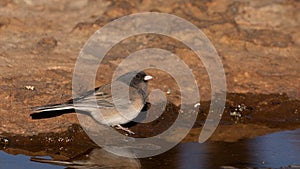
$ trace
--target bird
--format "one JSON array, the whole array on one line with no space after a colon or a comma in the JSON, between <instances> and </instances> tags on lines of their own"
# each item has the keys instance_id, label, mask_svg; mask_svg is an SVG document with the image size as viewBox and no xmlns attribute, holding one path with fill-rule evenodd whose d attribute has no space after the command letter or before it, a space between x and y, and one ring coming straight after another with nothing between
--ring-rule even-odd
<instances>
[{"instance_id":1,"label":"bird","mask_svg":"<svg viewBox=\"0 0 300 169\"><path fill-rule=\"evenodd\" d=\"M116 128L117 129L122 130L130 134L136 134L125 127L121 126L121 124L125 124L131 121L138 116L145 104L148 94L148 81L154 77L148 75L143 71L138 72L136 71L132 71L122 75L112 82L98 87L93 90L90 90L82 94L78 98L71 99L66 102L58 104L53 104L41 106L33 107L32 108L33 113L29 115L34 119L38 119L41 117L41 113L52 113L63 112L62 113L70 111L74 112L76 107L77 112L81 112L90 116L98 123ZM128 89L127 95L121 90ZM112 88L115 92L112 95ZM94 104L94 99L96 99L96 104ZM100 109L100 111L95 111L95 109Z\"/></svg>"},{"instance_id":2,"label":"bird","mask_svg":"<svg viewBox=\"0 0 300 169\"><path fill-rule=\"evenodd\" d=\"M141 168L141 163L139 159L135 158L129 158L116 155L108 152L101 148L95 148L90 151L90 152L82 154L70 159L66 160L48 159L37 157L31 157L31 161L35 162L51 164L56 165L65 166L69 169L98 169L111 168L137 169ZM129 154L126 150L122 150L125 152L121 152L129 155ZM130 156L134 156L132 155L130 153Z\"/></svg>"}]
</instances>

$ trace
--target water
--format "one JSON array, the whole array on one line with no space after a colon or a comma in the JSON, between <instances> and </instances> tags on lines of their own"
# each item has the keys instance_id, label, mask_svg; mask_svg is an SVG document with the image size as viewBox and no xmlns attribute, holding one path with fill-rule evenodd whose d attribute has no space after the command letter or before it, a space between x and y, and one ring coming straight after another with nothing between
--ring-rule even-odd
<instances>
[{"instance_id":1,"label":"water","mask_svg":"<svg viewBox=\"0 0 300 169\"><path fill-rule=\"evenodd\" d=\"M2 151L0 151L0 169L39 169L62 169L66 167L47 164L43 164L30 161L30 157L24 155L18 154L20 155L14 155L8 154Z\"/></svg>"},{"instance_id":2,"label":"water","mask_svg":"<svg viewBox=\"0 0 300 169\"><path fill-rule=\"evenodd\" d=\"M168 152L157 157L154 157L151 163L146 161L148 168L159 167L161 164L168 168L176 168L180 169L193 168L218 168L222 166L232 166L240 168L250 167L253 168L278 168L291 165L300 165L300 129L293 131L287 131L275 133L263 136L231 143L219 142L213 142L201 144L195 143L183 143Z\"/></svg>"},{"instance_id":3,"label":"water","mask_svg":"<svg viewBox=\"0 0 300 169\"><path fill-rule=\"evenodd\" d=\"M161 155L150 158L139 159L142 168L148 169L159 168L175 168L179 169L210 168L218 168L222 166L232 166L240 168L250 167L253 168L275 168L286 167L290 165L299 166L300 162L300 129L292 131L283 131L251 139L247 139L232 143L220 142L208 142L203 144L193 143L182 143L178 145L171 150ZM65 167L29 161L30 157L22 155L11 155L0 151L0 169L18 169L29 168L44 169L42 168L53 169L63 168ZM98 154L99 161L103 160L103 151L101 155ZM129 161L124 160L123 164L129 166ZM113 157L108 157L114 164L116 160L112 160ZM136 165L136 161L131 161L132 164ZM103 165L109 165L106 159L106 164L100 164ZM118 159L117 161L121 161L123 159Z\"/></svg>"}]
</instances>

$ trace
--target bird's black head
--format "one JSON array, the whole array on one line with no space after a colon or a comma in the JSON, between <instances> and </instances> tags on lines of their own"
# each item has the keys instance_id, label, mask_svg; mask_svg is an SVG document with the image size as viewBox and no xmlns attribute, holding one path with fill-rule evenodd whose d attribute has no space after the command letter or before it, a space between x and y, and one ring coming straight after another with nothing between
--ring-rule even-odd
<instances>
[{"instance_id":1,"label":"bird's black head","mask_svg":"<svg viewBox=\"0 0 300 169\"><path fill-rule=\"evenodd\" d=\"M121 81L133 87L138 88L144 88L145 85L147 85L147 83L151 78L152 80L152 76L147 75L144 71L136 72L137 71L134 71L127 73L121 76L116 80Z\"/></svg>"}]
</instances>

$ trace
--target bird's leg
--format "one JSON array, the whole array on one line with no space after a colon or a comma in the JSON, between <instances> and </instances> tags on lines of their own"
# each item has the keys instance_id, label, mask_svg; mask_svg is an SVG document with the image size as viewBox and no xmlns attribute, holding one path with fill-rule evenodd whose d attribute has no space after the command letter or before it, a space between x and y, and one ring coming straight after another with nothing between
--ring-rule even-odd
<instances>
[{"instance_id":1,"label":"bird's leg","mask_svg":"<svg viewBox=\"0 0 300 169\"><path fill-rule=\"evenodd\" d=\"M122 130L128 133L129 134L135 134L135 133L127 128L123 127L119 124L120 125L117 125L113 126L117 129Z\"/></svg>"}]
</instances>

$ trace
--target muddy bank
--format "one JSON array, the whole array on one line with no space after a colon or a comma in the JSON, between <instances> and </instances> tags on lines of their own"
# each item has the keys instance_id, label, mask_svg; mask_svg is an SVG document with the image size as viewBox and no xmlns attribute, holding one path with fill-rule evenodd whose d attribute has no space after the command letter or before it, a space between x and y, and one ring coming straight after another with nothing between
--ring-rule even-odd
<instances>
[{"instance_id":1,"label":"muddy bank","mask_svg":"<svg viewBox=\"0 0 300 169\"><path fill-rule=\"evenodd\" d=\"M256 95L258 94L241 94L227 93L227 100L224 113L219 126L210 139L202 146L204 150L200 149L199 152L207 151L205 147L209 147L219 155L219 151L225 151L224 154L233 152L238 154L244 151L244 142L253 138L278 131L295 129L300 128L300 116L298 112L300 104L300 100L290 99L286 94ZM23 154L29 156L50 156L55 160L71 161L75 160L87 160L95 152L99 152L108 158L112 155L107 153L100 148L90 139L79 125L75 123L66 128L62 127L59 131L37 133L30 135L17 134L13 131L0 134L0 141L1 149L10 154ZM159 118L152 122L144 124L131 123L126 126L136 133L133 137L143 138L157 135L167 129L177 118L179 107L169 102L164 113ZM197 119L193 128L178 147L166 153L168 157L179 155L183 148L187 150L191 156L193 154L188 147L192 146L194 151L201 147L195 146L197 142L208 112L210 101L203 101L199 110ZM133 160L131 164L135 166L141 165L144 167L154 166L161 167L166 165L176 167L181 164L167 158L163 154L153 158L138 160ZM225 158L221 157L218 164L213 163L215 166L229 164L236 166L264 166L263 159L258 158L250 164L242 164L236 163L236 158ZM38 120L41 126L56 125L60 125L56 120L58 117L47 118ZM32 158L33 161L57 164L56 162ZM112 157L108 162L113 164L121 159L118 157ZM245 158L249 160L248 154L254 153L250 151L237 156L239 159L246 154ZM76 118L76 114L61 115L67 116ZM295 166L288 162L290 158L286 158L287 164ZM165 141L172 142L172 137ZM185 157L179 160L188 161ZM147 108L152 107L148 103ZM272 160L272 165L276 166L281 164L274 165ZM234 149L228 148L229 147L234 147ZM194 144L188 144L186 143L196 143ZM203 156L207 156L204 152Z\"/></svg>"},{"instance_id":2,"label":"muddy bank","mask_svg":"<svg viewBox=\"0 0 300 169\"><path fill-rule=\"evenodd\" d=\"M298 111L300 110L300 101L298 100L290 99L287 95L281 94L264 95L246 94L236 94L228 93L227 98L226 107L219 125L217 129L209 140L214 141L228 141L230 142L242 139L251 138L276 131L296 129L300 127L300 115ZM39 151L39 147L33 147L30 145L52 145L58 147L70 146L75 148L85 142L90 142L88 137L77 122L66 128L61 128L61 132L54 131L48 132L41 131L30 136L27 136L15 133L14 130L1 134L2 137L8 139L9 143L1 143L5 146L10 145L25 147L28 148L30 152ZM171 103L168 103L165 111L157 120L147 123L130 123L125 126L137 134L131 136L143 138L157 135L163 132L171 126L176 119L180 108ZM201 104L196 121L193 128L183 141L184 142L198 142L198 139L200 132L207 117L210 102L204 100ZM60 124L56 119L60 117L54 117L50 118L40 119L36 121L41 126L47 126L50 124L58 128ZM64 116L76 116L75 112ZM172 138L166 141L172 141Z\"/></svg>"}]
</instances>

